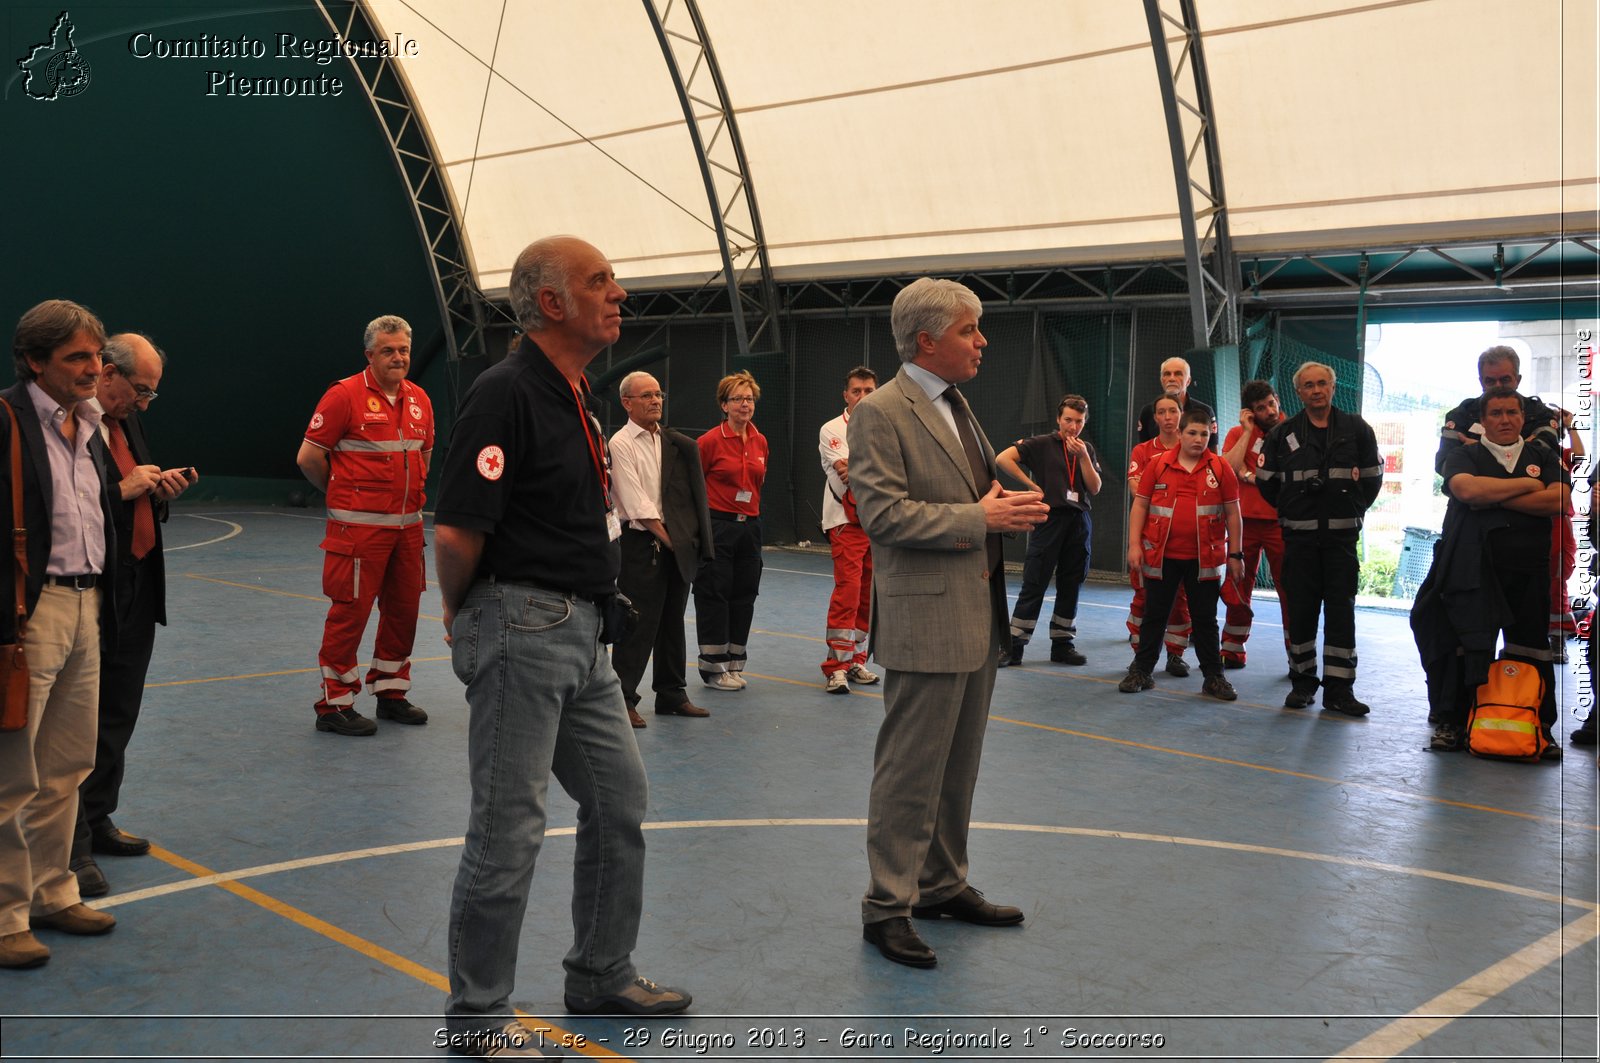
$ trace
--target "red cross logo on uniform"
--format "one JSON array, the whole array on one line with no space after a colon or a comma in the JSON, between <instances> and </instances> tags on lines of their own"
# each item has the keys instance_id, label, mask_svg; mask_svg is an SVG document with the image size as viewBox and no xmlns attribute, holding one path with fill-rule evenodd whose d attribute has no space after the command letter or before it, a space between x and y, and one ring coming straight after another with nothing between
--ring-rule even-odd
<instances>
[{"instance_id":1,"label":"red cross logo on uniform","mask_svg":"<svg viewBox=\"0 0 1600 1063\"><path fill-rule=\"evenodd\" d=\"M498 445L490 445L481 449L476 459L476 466L481 476L490 481L496 481L502 477L505 468L503 451Z\"/></svg>"}]
</instances>

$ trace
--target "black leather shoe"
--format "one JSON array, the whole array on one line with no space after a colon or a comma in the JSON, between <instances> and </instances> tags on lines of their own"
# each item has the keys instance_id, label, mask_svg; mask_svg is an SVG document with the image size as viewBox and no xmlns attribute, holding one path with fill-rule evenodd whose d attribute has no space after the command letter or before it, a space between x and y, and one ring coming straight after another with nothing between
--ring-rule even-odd
<instances>
[{"instance_id":1,"label":"black leather shoe","mask_svg":"<svg viewBox=\"0 0 1600 1063\"><path fill-rule=\"evenodd\" d=\"M1052 663L1056 663L1077 666L1085 665L1087 661L1086 656L1077 650L1073 644L1064 640L1052 640L1050 659Z\"/></svg>"},{"instance_id":2,"label":"black leather shoe","mask_svg":"<svg viewBox=\"0 0 1600 1063\"><path fill-rule=\"evenodd\" d=\"M1322 704L1325 710L1332 711L1354 717L1366 716L1370 711L1371 707L1355 698L1352 691L1344 690L1331 691L1324 689Z\"/></svg>"},{"instance_id":3,"label":"black leather shoe","mask_svg":"<svg viewBox=\"0 0 1600 1063\"><path fill-rule=\"evenodd\" d=\"M934 919L946 917L981 926L1013 926L1024 922L1024 913L1017 907L996 905L986 900L981 892L969 886L953 897L933 905L913 907L913 915L920 919Z\"/></svg>"},{"instance_id":4,"label":"black leather shoe","mask_svg":"<svg viewBox=\"0 0 1600 1063\"><path fill-rule=\"evenodd\" d=\"M1600 712L1591 710L1590 714L1580 726L1569 734L1569 742L1576 746L1596 746L1597 734L1597 718L1600 718Z\"/></svg>"},{"instance_id":5,"label":"black leather shoe","mask_svg":"<svg viewBox=\"0 0 1600 1063\"><path fill-rule=\"evenodd\" d=\"M327 732L350 736L370 736L375 734L377 729L376 724L373 720L360 714L352 708L346 707L334 711L316 714L315 729L320 732Z\"/></svg>"},{"instance_id":6,"label":"black leather shoe","mask_svg":"<svg viewBox=\"0 0 1600 1063\"><path fill-rule=\"evenodd\" d=\"M863 939L876 946L882 955L893 962L916 968L931 968L937 965L937 955L918 935L909 918L902 916L863 925Z\"/></svg>"},{"instance_id":7,"label":"black leather shoe","mask_svg":"<svg viewBox=\"0 0 1600 1063\"><path fill-rule=\"evenodd\" d=\"M135 836L121 830L108 822L99 828L91 830L91 849L93 853L104 855L125 856L137 856L147 854L150 848L150 843L147 839Z\"/></svg>"},{"instance_id":8,"label":"black leather shoe","mask_svg":"<svg viewBox=\"0 0 1600 1063\"><path fill-rule=\"evenodd\" d=\"M77 880L80 897L100 897L109 893L109 883L105 876L91 858L79 861L75 861L69 866Z\"/></svg>"},{"instance_id":9,"label":"black leather shoe","mask_svg":"<svg viewBox=\"0 0 1600 1063\"><path fill-rule=\"evenodd\" d=\"M379 698L374 715L379 719L410 725L421 725L428 723L428 716L425 710L412 704L405 698Z\"/></svg>"},{"instance_id":10,"label":"black leather shoe","mask_svg":"<svg viewBox=\"0 0 1600 1063\"><path fill-rule=\"evenodd\" d=\"M1293 690L1285 697L1284 707L1294 709L1301 709L1306 708L1313 704L1315 697L1315 690Z\"/></svg>"},{"instance_id":11,"label":"black leather shoe","mask_svg":"<svg viewBox=\"0 0 1600 1063\"><path fill-rule=\"evenodd\" d=\"M696 718L708 717L711 715L709 711L687 700L679 704L670 706L657 705L655 711L656 715L671 716L680 716Z\"/></svg>"}]
</instances>

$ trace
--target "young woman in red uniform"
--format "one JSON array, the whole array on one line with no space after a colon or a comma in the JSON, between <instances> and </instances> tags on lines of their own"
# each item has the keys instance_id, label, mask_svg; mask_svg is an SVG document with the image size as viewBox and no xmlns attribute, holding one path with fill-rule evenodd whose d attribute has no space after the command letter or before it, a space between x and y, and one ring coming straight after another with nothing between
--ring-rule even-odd
<instances>
[{"instance_id":1,"label":"young woman in red uniform","mask_svg":"<svg viewBox=\"0 0 1600 1063\"><path fill-rule=\"evenodd\" d=\"M1151 673L1160 651L1159 639L1180 584L1187 593L1191 607L1194 647L1205 677L1202 693L1223 700L1236 700L1237 693L1223 675L1217 618L1217 606L1223 578L1241 579L1243 570L1242 531L1237 478L1228 463L1206 448L1210 438L1210 418L1200 411L1183 415L1179 446L1148 465L1142 474L1130 516L1127 561L1131 569L1142 573L1147 590L1146 608L1138 651L1118 689L1132 694L1155 686Z\"/></svg>"},{"instance_id":2,"label":"young woman in red uniform","mask_svg":"<svg viewBox=\"0 0 1600 1063\"><path fill-rule=\"evenodd\" d=\"M1129 489L1136 493L1140 479L1147 468L1163 455L1177 448L1179 441L1179 431L1183 410L1176 399L1164 396L1153 403L1153 419L1158 432L1157 436L1136 445L1131 452L1128 473ZM1166 668L1168 674L1181 678L1189 675L1189 667L1182 656L1190 641L1191 625L1187 595L1180 586L1164 634L1164 640L1168 653ZM1134 590L1126 622L1130 642L1137 651L1145 609L1146 591L1143 579L1134 574L1132 581Z\"/></svg>"},{"instance_id":3,"label":"young woman in red uniform","mask_svg":"<svg viewBox=\"0 0 1600 1063\"><path fill-rule=\"evenodd\" d=\"M703 564L693 586L699 649L698 667L704 683L715 690L736 691L747 685L742 675L747 658L747 644L762 571L760 514L760 493L767 469L769 444L753 423L753 414L761 389L749 372L740 372L723 377L716 392L725 420L698 439L716 555Z\"/></svg>"}]
</instances>

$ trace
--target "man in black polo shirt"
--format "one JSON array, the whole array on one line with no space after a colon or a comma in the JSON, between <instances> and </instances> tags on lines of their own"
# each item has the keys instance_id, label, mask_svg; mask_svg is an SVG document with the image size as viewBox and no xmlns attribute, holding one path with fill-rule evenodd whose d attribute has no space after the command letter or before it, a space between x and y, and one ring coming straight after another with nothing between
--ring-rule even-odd
<instances>
[{"instance_id":1,"label":"man in black polo shirt","mask_svg":"<svg viewBox=\"0 0 1600 1063\"><path fill-rule=\"evenodd\" d=\"M601 252L574 237L552 237L528 245L515 262L509 286L512 308L527 334L514 353L479 376L463 399L443 471L435 521L436 565L454 668L467 686L472 807L451 904L446 1019L451 1048L482 1057L541 1058L549 1042L517 1021L510 1006L522 919L546 821L545 797L550 773L578 804L574 884L575 943L565 959L565 1004L571 1012L646 1015L679 1012L690 1006L690 994L639 978L632 962L642 905L647 782L619 684L605 649L619 566L620 522L611 501L606 443L591 403L584 367L619 336L623 291Z\"/></svg>"},{"instance_id":2,"label":"man in black polo shirt","mask_svg":"<svg viewBox=\"0 0 1600 1063\"><path fill-rule=\"evenodd\" d=\"M1204 412L1210 419L1211 437L1208 446L1215 452L1218 447L1218 429L1213 408L1190 393L1192 378L1190 365L1185 358L1174 356L1161 363L1160 376L1163 396L1173 398L1178 402L1183 413ZM1140 411L1135 426L1136 443L1156 438L1160 430L1154 419L1154 400Z\"/></svg>"}]
</instances>

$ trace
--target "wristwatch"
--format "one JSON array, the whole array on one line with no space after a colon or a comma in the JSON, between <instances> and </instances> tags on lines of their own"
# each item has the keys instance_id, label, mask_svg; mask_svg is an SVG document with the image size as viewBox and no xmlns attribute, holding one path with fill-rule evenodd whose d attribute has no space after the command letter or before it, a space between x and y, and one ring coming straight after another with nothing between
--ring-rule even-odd
<instances>
[{"instance_id":1,"label":"wristwatch","mask_svg":"<svg viewBox=\"0 0 1600 1063\"><path fill-rule=\"evenodd\" d=\"M1233 553L1228 553L1227 556L1230 559L1245 560L1245 555L1241 552L1235 552Z\"/></svg>"}]
</instances>

